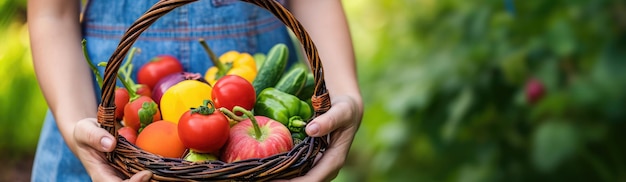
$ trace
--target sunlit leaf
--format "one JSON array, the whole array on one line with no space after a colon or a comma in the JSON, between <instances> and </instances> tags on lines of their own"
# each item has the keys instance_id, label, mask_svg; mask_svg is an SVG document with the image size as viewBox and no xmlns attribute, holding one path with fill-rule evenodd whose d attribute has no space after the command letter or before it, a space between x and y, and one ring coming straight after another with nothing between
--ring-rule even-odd
<instances>
[{"instance_id":1,"label":"sunlit leaf","mask_svg":"<svg viewBox=\"0 0 626 182\"><path fill-rule=\"evenodd\" d=\"M458 131L464 115L466 114L473 101L473 91L469 88L465 88L460 93L453 103L450 104L449 111L448 119L443 127L442 136L444 140L449 141L453 139Z\"/></svg>"},{"instance_id":2,"label":"sunlit leaf","mask_svg":"<svg viewBox=\"0 0 626 182\"><path fill-rule=\"evenodd\" d=\"M573 156L578 146L578 134L574 126L567 122L559 121L547 121L541 124L533 136L532 162L541 172L550 172L556 168L565 160Z\"/></svg>"}]
</instances>

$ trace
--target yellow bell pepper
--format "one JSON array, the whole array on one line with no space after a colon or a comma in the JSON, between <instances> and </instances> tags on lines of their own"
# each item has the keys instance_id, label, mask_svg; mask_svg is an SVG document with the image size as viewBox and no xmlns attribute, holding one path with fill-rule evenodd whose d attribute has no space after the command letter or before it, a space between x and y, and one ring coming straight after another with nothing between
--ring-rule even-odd
<instances>
[{"instance_id":1,"label":"yellow bell pepper","mask_svg":"<svg viewBox=\"0 0 626 182\"><path fill-rule=\"evenodd\" d=\"M212 87L205 83L199 81L193 80L184 80L174 85L168 89L163 95L160 102L160 110L162 115L162 119L170 122L177 123L182 115L193 107L194 108L202 105L204 100L210 100L212 95Z\"/></svg>"},{"instance_id":2,"label":"yellow bell pepper","mask_svg":"<svg viewBox=\"0 0 626 182\"><path fill-rule=\"evenodd\" d=\"M240 76L245 79L249 82L252 83L255 78L257 74L256 64L254 58L250 54L246 53L242 53L235 51L231 51L227 52L222 55L218 59L212 51L208 46L205 41L201 39L200 42L206 51L209 55L214 65L213 67L209 68L205 74L205 78L212 86L220 78L226 75L236 75Z\"/></svg>"}]
</instances>

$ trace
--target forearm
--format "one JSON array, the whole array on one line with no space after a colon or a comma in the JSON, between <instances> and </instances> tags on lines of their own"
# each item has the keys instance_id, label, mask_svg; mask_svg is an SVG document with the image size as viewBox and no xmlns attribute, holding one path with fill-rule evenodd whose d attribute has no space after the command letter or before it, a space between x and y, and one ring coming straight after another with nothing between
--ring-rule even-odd
<instances>
[{"instance_id":1,"label":"forearm","mask_svg":"<svg viewBox=\"0 0 626 182\"><path fill-rule=\"evenodd\" d=\"M290 2L292 12L303 25L310 35L316 46L323 65L326 85L332 98L335 95L345 95L350 97L356 101L360 106L361 98L356 75L355 60L351 38L347 22L342 5L340 0L294 0Z\"/></svg>"},{"instance_id":2,"label":"forearm","mask_svg":"<svg viewBox=\"0 0 626 182\"><path fill-rule=\"evenodd\" d=\"M76 153L73 137L74 124L79 120L90 117L96 117L96 102L92 85L92 79L87 65L81 50L80 26L78 21L79 15L79 1L68 1L58 0L54 1L30 0L28 4L28 22L34 67L38 81L49 107L55 116L59 129L70 149Z\"/></svg>"}]
</instances>

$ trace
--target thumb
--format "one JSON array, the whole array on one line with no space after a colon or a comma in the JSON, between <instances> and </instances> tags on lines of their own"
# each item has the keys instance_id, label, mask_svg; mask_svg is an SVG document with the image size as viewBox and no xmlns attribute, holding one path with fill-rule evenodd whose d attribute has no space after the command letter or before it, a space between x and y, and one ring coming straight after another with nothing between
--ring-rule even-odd
<instances>
[{"instance_id":1,"label":"thumb","mask_svg":"<svg viewBox=\"0 0 626 182\"><path fill-rule=\"evenodd\" d=\"M77 142L77 145L88 146L101 152L109 152L113 151L114 147L115 147L116 141L113 136L104 129L99 127L97 122L95 118L89 118L78 121L74 129L74 138Z\"/></svg>"},{"instance_id":2,"label":"thumb","mask_svg":"<svg viewBox=\"0 0 626 182\"><path fill-rule=\"evenodd\" d=\"M141 172L137 173L130 178L131 179L125 180L123 181L127 182L137 182L150 181L151 178L153 174L152 172L145 170L143 171L139 171Z\"/></svg>"},{"instance_id":3,"label":"thumb","mask_svg":"<svg viewBox=\"0 0 626 182\"><path fill-rule=\"evenodd\" d=\"M349 102L337 102L325 113L319 116L309 123L306 128L306 133L310 136L316 137L320 137L328 134L333 131L350 123L349 121L352 114L351 112L355 112L351 108Z\"/></svg>"}]
</instances>

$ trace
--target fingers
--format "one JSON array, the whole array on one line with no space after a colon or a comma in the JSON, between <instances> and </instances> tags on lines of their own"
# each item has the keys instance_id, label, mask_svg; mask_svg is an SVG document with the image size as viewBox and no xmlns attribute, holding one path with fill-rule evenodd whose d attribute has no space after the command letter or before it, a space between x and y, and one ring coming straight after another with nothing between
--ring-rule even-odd
<instances>
[{"instance_id":1,"label":"fingers","mask_svg":"<svg viewBox=\"0 0 626 182\"><path fill-rule=\"evenodd\" d=\"M91 175L90 173L93 182L106 182L121 181L123 180L119 177L115 175L110 174L109 172L104 172L106 173L98 173Z\"/></svg>"},{"instance_id":2,"label":"fingers","mask_svg":"<svg viewBox=\"0 0 626 182\"><path fill-rule=\"evenodd\" d=\"M111 168L108 163L102 163L98 164L93 164L85 166L88 171L94 171L89 173L93 182L115 182L119 181L130 182L143 182L150 181L151 177L152 177L153 173L149 171L142 171L135 174L129 179L123 180L121 173L118 173L115 169Z\"/></svg>"},{"instance_id":3,"label":"fingers","mask_svg":"<svg viewBox=\"0 0 626 182\"><path fill-rule=\"evenodd\" d=\"M110 152L114 150L116 142L114 137L104 129L100 128L95 118L87 118L77 122L74 128L73 138L78 146L77 152L77 156L91 177L93 181L122 181L122 178L119 177L120 174L105 161L103 152ZM144 181L149 181L153 174L149 171L142 171L123 181L131 181L133 182Z\"/></svg>"},{"instance_id":4,"label":"fingers","mask_svg":"<svg viewBox=\"0 0 626 182\"><path fill-rule=\"evenodd\" d=\"M95 118L89 118L78 121L74 129L74 137L78 145L86 145L101 152L111 152L114 148L116 141L112 135L105 130L99 127Z\"/></svg>"},{"instance_id":5,"label":"fingers","mask_svg":"<svg viewBox=\"0 0 626 182\"><path fill-rule=\"evenodd\" d=\"M314 165L317 166L313 168L304 176L292 179L291 181L300 181L304 182L313 181L330 181L335 178L338 174L341 167L342 167L345 160L345 155L340 150L330 149L323 154L323 157Z\"/></svg>"},{"instance_id":6,"label":"fingers","mask_svg":"<svg viewBox=\"0 0 626 182\"><path fill-rule=\"evenodd\" d=\"M337 176L339 171L343 164L351 142L361 117L358 104L349 97L342 97L335 100L330 110L324 114L319 116L307 125L306 131L309 136L320 137L328 134L333 131L339 131L337 136L333 136L334 140L330 147L324 153L322 158L316 163L314 168L309 171L306 176L293 179L295 181L329 181ZM78 121L74 129L74 138L79 145L87 146L102 152L111 152L114 148L116 141L113 136L103 129L98 126L97 121L93 118ZM148 171L143 171L132 176L128 181L148 181L152 177L152 173Z\"/></svg>"},{"instance_id":7,"label":"fingers","mask_svg":"<svg viewBox=\"0 0 626 182\"><path fill-rule=\"evenodd\" d=\"M358 112L358 106L351 98L347 97L342 97L335 100L332 107L325 113L319 116L307 125L305 132L310 136L316 137L320 137L326 135L335 130L339 128L347 126L354 123L355 119L360 118L355 116Z\"/></svg>"},{"instance_id":8,"label":"fingers","mask_svg":"<svg viewBox=\"0 0 626 182\"><path fill-rule=\"evenodd\" d=\"M138 173L137 173L130 178L130 179L124 181L133 182L146 182L150 180L152 176L152 172L148 171L142 171Z\"/></svg>"},{"instance_id":9,"label":"fingers","mask_svg":"<svg viewBox=\"0 0 626 182\"><path fill-rule=\"evenodd\" d=\"M292 181L295 182L324 181L330 181L335 178L338 174L339 170L343 163L336 159L337 155L335 154L330 154L335 157L321 157L329 154L319 153L316 158L315 166L325 166L323 167L314 167L304 176L299 177L291 179L282 179L272 180L272 182L288 182ZM331 151L326 152L330 153Z\"/></svg>"},{"instance_id":10,"label":"fingers","mask_svg":"<svg viewBox=\"0 0 626 182\"><path fill-rule=\"evenodd\" d=\"M324 114L317 117L307 126L306 131L310 136L318 137L326 135L333 131L333 135L330 138L330 145L324 153L320 153L321 157L315 164L315 166L304 176L292 179L292 181L329 181L335 178L338 174L345 161L347 155L349 151L352 141L359 126L362 116L362 103L353 98L348 96L340 96L334 98L332 107Z\"/></svg>"},{"instance_id":11,"label":"fingers","mask_svg":"<svg viewBox=\"0 0 626 182\"><path fill-rule=\"evenodd\" d=\"M339 122L348 118L341 112L347 110L340 107L346 107L344 103L339 103L332 107L329 111L324 114L317 117L312 122L307 125L306 129L307 135L315 137L320 137L325 135L333 131L342 126L343 123Z\"/></svg>"}]
</instances>

